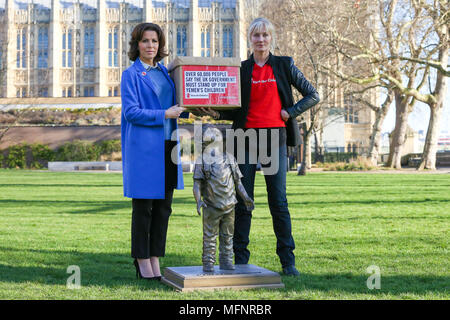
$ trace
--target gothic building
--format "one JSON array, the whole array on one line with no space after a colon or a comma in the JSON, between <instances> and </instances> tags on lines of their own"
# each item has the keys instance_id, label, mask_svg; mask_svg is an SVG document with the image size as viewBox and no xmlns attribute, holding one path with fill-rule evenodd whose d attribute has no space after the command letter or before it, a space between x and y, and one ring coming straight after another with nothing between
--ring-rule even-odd
<instances>
[{"instance_id":1,"label":"gothic building","mask_svg":"<svg viewBox=\"0 0 450 320\"><path fill-rule=\"evenodd\" d=\"M64 104L84 107L88 105L120 107L120 80L122 72L131 64L127 54L133 28L141 22L153 22L159 24L165 32L169 56L162 61L167 65L176 56L234 57L244 60L248 57L247 30L248 19L258 13L256 0L0 0L0 106L16 107L38 105L42 108ZM334 98L327 103L325 117L333 120L323 129L321 140L326 151L355 151L360 153L367 149L374 113L336 91L331 94ZM318 88L325 104L324 88ZM337 119L333 114L335 108L341 110ZM374 94L374 104L378 96Z\"/></svg>"},{"instance_id":2,"label":"gothic building","mask_svg":"<svg viewBox=\"0 0 450 320\"><path fill-rule=\"evenodd\" d=\"M240 0L0 0L0 24L2 28L0 35L0 98L63 97L112 97L120 95L120 75L131 63L127 54L133 28L141 22L154 22L162 27L166 37L169 56L162 61L166 64L176 56L236 57L247 58L247 43L243 15L243 7Z\"/></svg>"}]
</instances>

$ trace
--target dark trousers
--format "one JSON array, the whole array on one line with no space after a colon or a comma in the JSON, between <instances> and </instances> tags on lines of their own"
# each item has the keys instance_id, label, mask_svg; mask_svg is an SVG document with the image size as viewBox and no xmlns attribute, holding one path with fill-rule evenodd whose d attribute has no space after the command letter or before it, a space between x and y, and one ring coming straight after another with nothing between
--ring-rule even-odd
<instances>
[{"instance_id":1,"label":"dark trousers","mask_svg":"<svg viewBox=\"0 0 450 320\"><path fill-rule=\"evenodd\" d=\"M132 213L131 236L131 256L134 258L147 259L152 256L163 257L165 254L165 249L168 225L169 218L172 211L171 204L172 206L173 192L177 182L177 166L171 160L170 153L176 142L166 141L165 146L165 199L132 199Z\"/></svg>"},{"instance_id":2,"label":"dark trousers","mask_svg":"<svg viewBox=\"0 0 450 320\"><path fill-rule=\"evenodd\" d=\"M276 252L283 267L291 265L295 265L295 257L293 252L295 248L295 244L292 235L291 221L286 194L286 180L287 158L286 133L285 128L281 128L279 132L279 146L278 150L270 150L270 140L267 142L268 154L272 156L277 156L279 163L278 171L274 174L264 175L265 179L269 207L272 218L273 227L277 240ZM236 264L247 264L250 257L250 252L247 247L249 243L249 237L252 215L252 211L247 211L242 199L238 196L238 203L235 210L235 226L233 242L233 246ZM254 200L254 185L256 169L256 164L249 164L249 154L254 151L246 145L245 163L239 165L240 170L243 175L241 181L249 196ZM259 131L258 133L258 147L259 145ZM270 138L270 129L268 135ZM256 151L260 153L261 149Z\"/></svg>"}]
</instances>

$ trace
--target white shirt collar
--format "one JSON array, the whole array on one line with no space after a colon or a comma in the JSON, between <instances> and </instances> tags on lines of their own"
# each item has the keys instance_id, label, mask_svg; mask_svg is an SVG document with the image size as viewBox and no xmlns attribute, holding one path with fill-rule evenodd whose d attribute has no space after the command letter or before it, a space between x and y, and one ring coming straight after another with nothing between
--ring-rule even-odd
<instances>
[{"instance_id":1,"label":"white shirt collar","mask_svg":"<svg viewBox=\"0 0 450 320\"><path fill-rule=\"evenodd\" d=\"M149 66L151 65L144 63L141 59L141 62L143 66L147 71L153 68L154 69L160 68L159 67L158 63L157 62L155 66Z\"/></svg>"}]
</instances>

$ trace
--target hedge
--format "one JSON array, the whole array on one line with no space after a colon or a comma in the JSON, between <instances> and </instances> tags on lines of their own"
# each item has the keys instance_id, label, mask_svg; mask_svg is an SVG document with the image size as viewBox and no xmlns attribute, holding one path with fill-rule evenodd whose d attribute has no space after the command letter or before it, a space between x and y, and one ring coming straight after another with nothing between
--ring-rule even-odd
<instances>
[{"instance_id":1,"label":"hedge","mask_svg":"<svg viewBox=\"0 0 450 320\"><path fill-rule=\"evenodd\" d=\"M53 150L47 145L37 143L33 144L28 144L24 143L11 146L4 150L0 151L0 168L40 169L48 167L48 162L53 161L100 161L101 156L107 155L121 151L121 145L120 140L108 140L97 142L82 140L75 140L70 142L67 142L57 149Z\"/></svg>"}]
</instances>

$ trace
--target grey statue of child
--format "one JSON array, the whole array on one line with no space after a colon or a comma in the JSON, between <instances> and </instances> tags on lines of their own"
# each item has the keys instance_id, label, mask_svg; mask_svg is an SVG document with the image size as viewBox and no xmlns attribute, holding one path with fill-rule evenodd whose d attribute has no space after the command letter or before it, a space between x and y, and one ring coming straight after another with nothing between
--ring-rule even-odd
<instances>
[{"instance_id":1,"label":"grey statue of child","mask_svg":"<svg viewBox=\"0 0 450 320\"><path fill-rule=\"evenodd\" d=\"M244 202L249 211L253 210L254 206L254 202L248 195L241 182L242 175L236 162L235 158L231 155L222 151L222 135L219 129L211 126L203 126L202 135L202 155L196 159L193 178L194 180L193 191L195 199L197 203L197 213L201 216L201 208L203 208L203 244L202 263L204 272L213 272L216 259L216 240L219 236L219 267L223 270L234 270L233 257L234 211L235 204L237 204L236 191Z\"/></svg>"}]
</instances>

